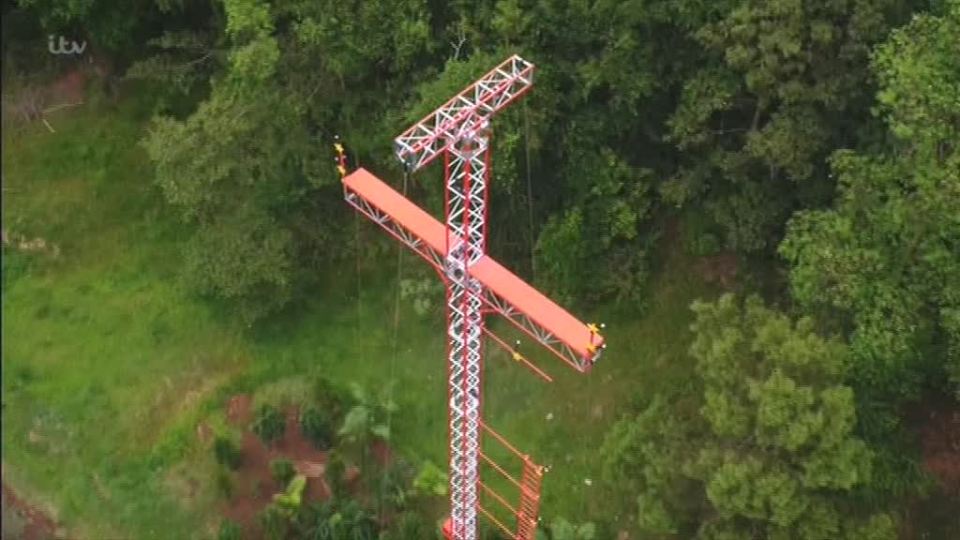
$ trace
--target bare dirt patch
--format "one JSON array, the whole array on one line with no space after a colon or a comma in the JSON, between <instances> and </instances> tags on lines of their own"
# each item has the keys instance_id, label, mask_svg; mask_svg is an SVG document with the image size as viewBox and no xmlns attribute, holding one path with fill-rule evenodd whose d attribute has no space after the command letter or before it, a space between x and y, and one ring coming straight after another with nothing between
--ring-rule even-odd
<instances>
[{"instance_id":1,"label":"bare dirt patch","mask_svg":"<svg viewBox=\"0 0 960 540\"><path fill-rule=\"evenodd\" d=\"M697 271L707 283L716 284L725 289L729 289L734 285L738 270L738 259L735 253L729 252L722 252L717 254L698 258L696 265Z\"/></svg>"},{"instance_id":2,"label":"bare dirt patch","mask_svg":"<svg viewBox=\"0 0 960 540\"><path fill-rule=\"evenodd\" d=\"M926 418L919 430L920 441L922 450L924 468L931 474L936 477L945 493L951 496L960 496L960 407L954 403L953 407L940 407L929 410Z\"/></svg>"},{"instance_id":3,"label":"bare dirt patch","mask_svg":"<svg viewBox=\"0 0 960 540\"><path fill-rule=\"evenodd\" d=\"M226 408L226 414L227 420L231 425L239 427L246 427L252 419L252 397L247 394L240 394L232 397L228 400Z\"/></svg>"},{"instance_id":4,"label":"bare dirt patch","mask_svg":"<svg viewBox=\"0 0 960 540\"><path fill-rule=\"evenodd\" d=\"M48 93L52 102L71 103L83 102L85 91L89 78L82 68L77 68L68 72L55 81L49 86Z\"/></svg>"},{"instance_id":5,"label":"bare dirt patch","mask_svg":"<svg viewBox=\"0 0 960 540\"><path fill-rule=\"evenodd\" d=\"M233 476L232 496L222 505L221 516L242 525L246 538L259 538L262 533L257 518L258 513L271 502L273 495L285 489L273 479L270 468L271 460L286 459L292 462L299 473L307 477L304 501L318 501L327 499L330 495L330 489L325 480L324 474L328 453L316 449L304 436L300 428L297 407L290 407L285 410L286 425L284 436L272 445L267 447L252 431L244 430L241 443L242 463ZM227 418L232 425L248 427L252 416L250 395L236 395L227 402Z\"/></svg>"},{"instance_id":6,"label":"bare dirt patch","mask_svg":"<svg viewBox=\"0 0 960 540\"><path fill-rule=\"evenodd\" d=\"M62 528L48 515L37 507L29 504L19 497L3 482L2 487L2 504L2 539L7 540L46 540L56 538L67 538L66 530Z\"/></svg>"}]
</instances>

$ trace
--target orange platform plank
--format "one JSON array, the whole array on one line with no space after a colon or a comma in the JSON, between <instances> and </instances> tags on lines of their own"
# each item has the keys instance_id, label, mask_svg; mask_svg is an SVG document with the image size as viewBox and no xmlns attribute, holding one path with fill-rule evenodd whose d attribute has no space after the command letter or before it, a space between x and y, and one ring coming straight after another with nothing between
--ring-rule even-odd
<instances>
[{"instance_id":1,"label":"orange platform plank","mask_svg":"<svg viewBox=\"0 0 960 540\"><path fill-rule=\"evenodd\" d=\"M483 256L470 268L469 273L490 290L542 328L552 334L554 338L568 346L582 358L591 358L596 354L587 350L591 343L598 348L603 345L603 339L592 334L586 325L557 304L501 265L489 256Z\"/></svg>"},{"instance_id":2,"label":"orange platform plank","mask_svg":"<svg viewBox=\"0 0 960 540\"><path fill-rule=\"evenodd\" d=\"M485 254L467 271L486 288L509 304L560 342L565 344L582 358L593 358L595 353L588 351L590 343L599 348L603 343L602 337L591 334L587 326L561 307L491 258ZM443 224L401 194L366 170L361 168L343 178L343 183L367 202L388 216L399 225L426 243L442 256L446 255L445 228Z\"/></svg>"},{"instance_id":3,"label":"orange platform plank","mask_svg":"<svg viewBox=\"0 0 960 540\"><path fill-rule=\"evenodd\" d=\"M394 189L363 168L359 168L342 179L344 185L364 199L369 204L377 208L417 237L421 239L440 254L445 255L446 249L444 225Z\"/></svg>"}]
</instances>

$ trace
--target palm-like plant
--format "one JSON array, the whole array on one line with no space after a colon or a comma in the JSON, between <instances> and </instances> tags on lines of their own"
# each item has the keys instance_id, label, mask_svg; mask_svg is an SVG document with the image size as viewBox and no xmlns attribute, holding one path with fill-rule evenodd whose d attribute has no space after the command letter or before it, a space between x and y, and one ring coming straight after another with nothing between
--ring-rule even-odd
<instances>
[{"instance_id":1,"label":"palm-like plant","mask_svg":"<svg viewBox=\"0 0 960 540\"><path fill-rule=\"evenodd\" d=\"M362 470L366 468L369 446L373 440L378 439L386 441L390 439L389 415L397 411L397 405L388 397L391 393L389 388L375 398L367 393L364 389L357 384L353 384L351 388L354 404L346 414L338 435L359 451Z\"/></svg>"}]
</instances>

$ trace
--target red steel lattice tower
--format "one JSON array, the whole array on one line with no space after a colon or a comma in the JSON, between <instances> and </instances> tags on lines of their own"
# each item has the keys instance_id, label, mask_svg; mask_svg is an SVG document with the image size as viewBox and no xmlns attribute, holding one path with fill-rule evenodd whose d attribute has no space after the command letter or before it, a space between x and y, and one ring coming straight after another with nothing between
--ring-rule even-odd
<instances>
[{"instance_id":1,"label":"red steel lattice tower","mask_svg":"<svg viewBox=\"0 0 960 540\"><path fill-rule=\"evenodd\" d=\"M426 259L438 271L446 286L447 337L450 516L443 529L449 539L474 540L477 535L478 510L517 540L533 539L539 510L540 482L544 470L481 421L481 397L483 336L508 349L513 358L549 381L550 377L485 327L484 314L497 313L580 372L586 372L596 362L605 346L597 325L582 323L486 254L490 156L490 117L529 90L533 83L534 65L513 55L395 139L395 153L409 172L415 172L442 155L445 174L445 225L438 221L364 169L347 174L341 145L337 145L346 201ZM481 447L481 429L522 459L521 481L516 480L484 454ZM513 506L480 480L479 467L481 460L508 478L520 491L520 504ZM515 529L508 528L480 505L479 489L513 513L517 521Z\"/></svg>"}]
</instances>

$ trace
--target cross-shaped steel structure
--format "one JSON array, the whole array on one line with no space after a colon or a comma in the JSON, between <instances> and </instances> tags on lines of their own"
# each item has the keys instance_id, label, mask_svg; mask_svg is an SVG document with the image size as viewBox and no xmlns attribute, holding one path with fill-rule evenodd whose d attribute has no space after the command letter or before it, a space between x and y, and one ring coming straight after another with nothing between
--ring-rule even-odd
<instances>
[{"instance_id":1,"label":"cross-shaped steel structure","mask_svg":"<svg viewBox=\"0 0 960 540\"><path fill-rule=\"evenodd\" d=\"M481 421L481 406L483 335L488 336L545 379L550 377L485 327L484 314L498 313L581 373L590 369L606 345L596 325L584 324L486 254L490 158L490 117L532 88L534 65L513 55L395 139L395 153L411 174L443 155L445 178L445 225L441 223L363 168L347 174L342 145L336 144L346 201L423 257L438 271L446 286L448 385L450 516L443 527L446 537L455 540L474 540L477 535L477 512L482 512L516 540L531 540L535 533L539 510L540 479L544 470ZM522 459L523 469L519 482L483 453L480 443L481 429ZM479 479L480 459L511 480L520 490L520 504L512 506ZM511 511L517 520L515 529L510 529L480 505L480 489Z\"/></svg>"}]
</instances>

